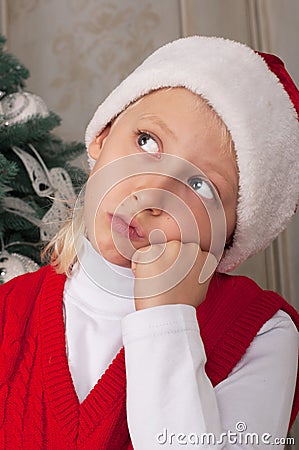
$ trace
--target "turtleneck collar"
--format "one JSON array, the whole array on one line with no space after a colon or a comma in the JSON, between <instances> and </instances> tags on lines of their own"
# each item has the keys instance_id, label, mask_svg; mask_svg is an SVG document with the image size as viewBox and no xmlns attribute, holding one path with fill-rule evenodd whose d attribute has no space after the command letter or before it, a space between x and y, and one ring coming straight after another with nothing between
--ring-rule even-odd
<instances>
[{"instance_id":1,"label":"turtleneck collar","mask_svg":"<svg viewBox=\"0 0 299 450\"><path fill-rule=\"evenodd\" d=\"M78 256L78 261L73 268L71 276L66 282L66 291L71 297L95 312L117 315L120 317L135 311L134 296L134 276L131 269L116 265L109 262L99 253L92 246L88 239L84 238L83 244Z\"/></svg>"}]
</instances>

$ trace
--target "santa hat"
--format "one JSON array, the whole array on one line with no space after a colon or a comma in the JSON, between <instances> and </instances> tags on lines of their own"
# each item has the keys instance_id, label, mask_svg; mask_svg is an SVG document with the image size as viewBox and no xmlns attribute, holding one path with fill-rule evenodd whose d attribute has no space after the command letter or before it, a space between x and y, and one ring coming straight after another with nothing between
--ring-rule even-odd
<instances>
[{"instance_id":1,"label":"santa hat","mask_svg":"<svg viewBox=\"0 0 299 450\"><path fill-rule=\"evenodd\" d=\"M256 52L241 43L221 38L193 36L174 41L160 48L150 56L116 88L98 108L88 126L86 132L86 143L87 147L99 132L114 118L130 104L142 96L154 90L165 87L184 87L201 96L209 103L226 124L234 143L239 171L239 193L237 209L237 221L232 246L225 251L217 269L221 272L230 272L249 257L266 248L286 226L295 211L299 196L299 95L298 90L285 69L282 61L277 56ZM95 161L90 160L91 167Z\"/></svg>"}]
</instances>

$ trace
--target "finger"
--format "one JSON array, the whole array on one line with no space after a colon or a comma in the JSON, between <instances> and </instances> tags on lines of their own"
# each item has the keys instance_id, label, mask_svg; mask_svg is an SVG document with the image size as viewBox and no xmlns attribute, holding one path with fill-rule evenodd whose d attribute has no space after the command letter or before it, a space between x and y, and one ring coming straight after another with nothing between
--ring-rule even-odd
<instances>
[{"instance_id":1,"label":"finger","mask_svg":"<svg viewBox=\"0 0 299 450\"><path fill-rule=\"evenodd\" d=\"M142 263L151 262L153 258L149 256L149 252L152 248L154 246L150 245L149 246L145 246L140 248L136 250L132 256L131 261L131 269L135 275L136 272L137 264Z\"/></svg>"},{"instance_id":2,"label":"finger","mask_svg":"<svg viewBox=\"0 0 299 450\"><path fill-rule=\"evenodd\" d=\"M138 264L138 263L145 264L151 263L155 261L164 253L166 246L166 244L162 243L164 244L156 244L148 246L143 247L139 249L133 254L132 258L132 262Z\"/></svg>"}]
</instances>

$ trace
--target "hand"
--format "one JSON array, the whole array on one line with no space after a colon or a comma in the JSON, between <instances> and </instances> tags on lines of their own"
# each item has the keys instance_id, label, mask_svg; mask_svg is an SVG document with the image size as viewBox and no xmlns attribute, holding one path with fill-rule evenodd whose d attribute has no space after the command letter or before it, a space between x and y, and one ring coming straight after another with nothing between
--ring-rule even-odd
<instances>
[{"instance_id":1,"label":"hand","mask_svg":"<svg viewBox=\"0 0 299 450\"><path fill-rule=\"evenodd\" d=\"M196 307L204 301L213 274L217 266L216 258L212 254L202 251L197 243L183 243L174 240L161 244L154 244L140 249L135 252L132 258L133 261L131 267L135 277L134 291L136 311L142 309L155 306L169 304L188 304ZM207 258L208 258L204 273L208 275L204 278L202 270ZM203 278L203 282L198 281Z\"/></svg>"}]
</instances>

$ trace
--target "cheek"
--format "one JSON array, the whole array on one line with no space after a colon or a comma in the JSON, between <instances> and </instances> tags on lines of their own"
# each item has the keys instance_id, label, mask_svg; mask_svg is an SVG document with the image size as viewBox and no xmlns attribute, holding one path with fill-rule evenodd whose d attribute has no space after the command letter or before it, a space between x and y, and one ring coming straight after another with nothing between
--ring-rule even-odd
<instances>
[{"instance_id":1,"label":"cheek","mask_svg":"<svg viewBox=\"0 0 299 450\"><path fill-rule=\"evenodd\" d=\"M228 238L234 231L236 226L237 216L237 198L235 198L232 205L228 211L226 216L227 220L227 230Z\"/></svg>"},{"instance_id":2,"label":"cheek","mask_svg":"<svg viewBox=\"0 0 299 450\"><path fill-rule=\"evenodd\" d=\"M202 203L201 205L195 212L194 210L194 214L198 228L200 246L202 250L207 251L209 250L210 245L211 241L212 225L205 207Z\"/></svg>"},{"instance_id":3,"label":"cheek","mask_svg":"<svg viewBox=\"0 0 299 450\"><path fill-rule=\"evenodd\" d=\"M91 173L86 186L84 200L84 206L86 225L92 226L99 215L102 211L113 213L117 207L129 194L132 182L122 179L125 177L121 174L118 174L116 169L112 174L109 166L102 167L102 163L98 160L95 167Z\"/></svg>"},{"instance_id":4,"label":"cheek","mask_svg":"<svg viewBox=\"0 0 299 450\"><path fill-rule=\"evenodd\" d=\"M157 217L148 217L148 238L151 244L159 244L170 241L175 240L181 240L181 225L179 220L175 217L171 215L164 211L163 214Z\"/></svg>"},{"instance_id":5,"label":"cheek","mask_svg":"<svg viewBox=\"0 0 299 450\"><path fill-rule=\"evenodd\" d=\"M224 250L225 244L234 231L236 222L236 214L232 204L230 208L224 209L221 205L220 208L206 207L203 205L194 213L197 222L200 235L200 246L203 251L209 251L214 254L218 258L220 258Z\"/></svg>"},{"instance_id":6,"label":"cheek","mask_svg":"<svg viewBox=\"0 0 299 450\"><path fill-rule=\"evenodd\" d=\"M217 255L222 252L225 244L226 236L226 214L224 210L223 205L216 200L207 200L205 201L201 200L197 194L193 194L192 200L190 202L190 207L195 218L198 229L200 246L203 251L211 251Z\"/></svg>"},{"instance_id":7,"label":"cheek","mask_svg":"<svg viewBox=\"0 0 299 450\"><path fill-rule=\"evenodd\" d=\"M84 207L84 219L88 237L94 247L96 247L96 235L98 216L98 203L96 200L95 195L92 195L92 191L91 187L88 182L85 190Z\"/></svg>"},{"instance_id":8,"label":"cheek","mask_svg":"<svg viewBox=\"0 0 299 450\"><path fill-rule=\"evenodd\" d=\"M189 242L199 243L202 249L208 249L211 238L211 224L206 210L202 202L196 202L196 208L185 202L183 207L172 210L172 214L167 213L167 220L159 221L159 226L166 234L168 240L172 240L174 239L182 241L184 243L191 243Z\"/></svg>"},{"instance_id":9,"label":"cheek","mask_svg":"<svg viewBox=\"0 0 299 450\"><path fill-rule=\"evenodd\" d=\"M104 207L106 200L107 196L109 196L110 189L109 184L103 187L103 179L100 171L94 170L89 178L85 188L84 205L84 218L88 237L93 244L95 244L97 237L103 229L102 221L104 217L103 215Z\"/></svg>"}]
</instances>

